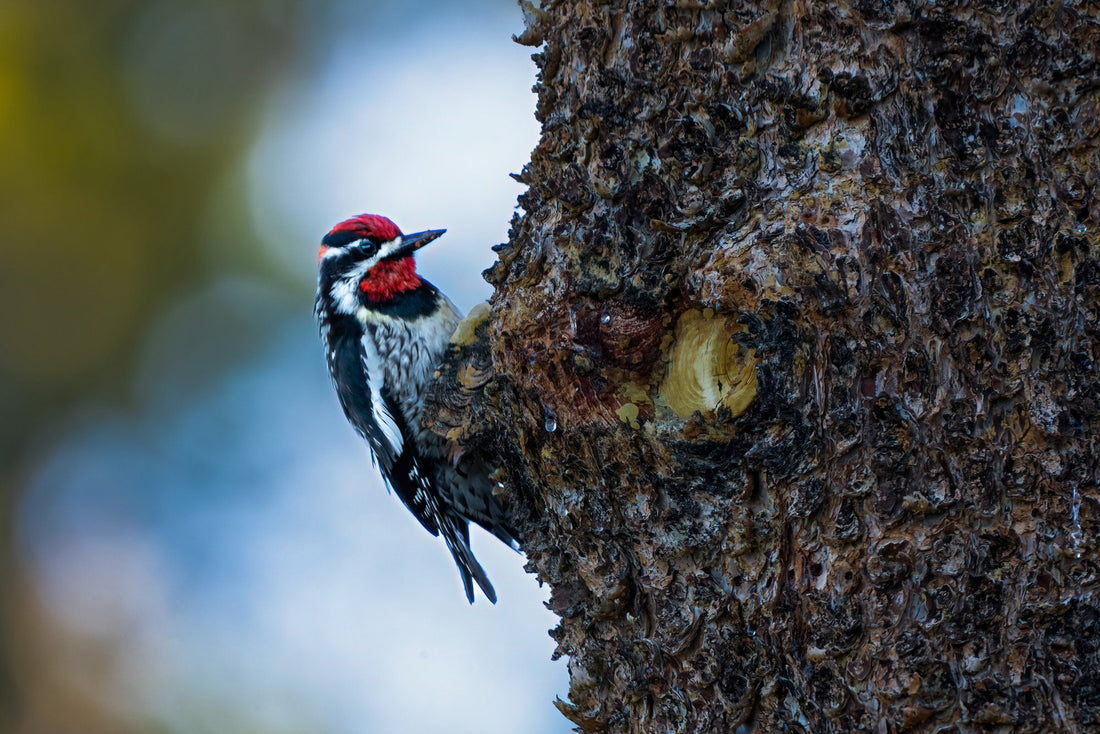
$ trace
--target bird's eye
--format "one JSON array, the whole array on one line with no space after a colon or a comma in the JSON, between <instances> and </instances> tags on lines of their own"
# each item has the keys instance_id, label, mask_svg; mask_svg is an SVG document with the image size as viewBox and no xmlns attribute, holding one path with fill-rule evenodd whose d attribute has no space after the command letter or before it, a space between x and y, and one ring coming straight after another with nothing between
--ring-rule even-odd
<instances>
[{"instance_id":1,"label":"bird's eye","mask_svg":"<svg viewBox=\"0 0 1100 734\"><path fill-rule=\"evenodd\" d=\"M366 238L356 241L356 247L362 251L365 255L369 256L375 254L378 249L378 244L371 240Z\"/></svg>"}]
</instances>

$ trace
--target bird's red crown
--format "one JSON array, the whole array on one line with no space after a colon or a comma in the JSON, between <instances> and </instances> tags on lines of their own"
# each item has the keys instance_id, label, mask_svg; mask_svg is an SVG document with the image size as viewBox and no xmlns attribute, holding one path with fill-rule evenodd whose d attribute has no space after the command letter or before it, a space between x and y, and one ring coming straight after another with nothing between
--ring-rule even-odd
<instances>
[{"instance_id":1,"label":"bird's red crown","mask_svg":"<svg viewBox=\"0 0 1100 734\"><path fill-rule=\"evenodd\" d=\"M401 231L393 221L384 216L371 214L362 214L343 221L332 228L328 234L333 235L341 233L351 233L360 238L372 237L379 242L387 242L401 235Z\"/></svg>"}]
</instances>

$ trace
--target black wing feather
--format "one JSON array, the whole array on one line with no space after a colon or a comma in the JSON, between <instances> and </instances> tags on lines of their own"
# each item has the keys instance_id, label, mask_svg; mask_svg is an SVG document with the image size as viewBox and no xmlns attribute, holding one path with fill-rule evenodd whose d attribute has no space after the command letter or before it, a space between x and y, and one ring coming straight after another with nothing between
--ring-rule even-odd
<instances>
[{"instance_id":1,"label":"black wing feather","mask_svg":"<svg viewBox=\"0 0 1100 734\"><path fill-rule=\"evenodd\" d=\"M358 333L330 333L330 369L344 411L349 421L360 435L366 439L385 482L426 530L433 535L442 535L460 573L467 599L472 603L474 599L473 584L474 580L491 603L496 603L496 593L483 568L475 558L469 544L469 521L450 508L442 505L432 477L425 471L416 448L415 440L402 412L390 396L383 392L381 398L389 416L402 438L400 447L393 446L373 414L375 408L361 339Z\"/></svg>"}]
</instances>

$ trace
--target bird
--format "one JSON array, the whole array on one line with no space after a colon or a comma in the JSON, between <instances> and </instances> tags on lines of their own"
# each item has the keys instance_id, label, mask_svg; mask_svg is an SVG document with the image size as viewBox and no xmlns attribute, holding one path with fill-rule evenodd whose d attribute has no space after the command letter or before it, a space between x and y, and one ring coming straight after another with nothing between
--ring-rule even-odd
<instances>
[{"instance_id":1,"label":"bird","mask_svg":"<svg viewBox=\"0 0 1100 734\"><path fill-rule=\"evenodd\" d=\"M421 424L425 396L462 314L441 291L418 274L413 254L442 236L446 230L427 230L405 235L389 217L362 213L337 224L323 236L317 255L319 275L315 311L331 380L347 420L369 447L384 482L429 533L442 537L457 566L468 602L474 603L474 581L489 602L496 603L496 592L470 548L469 523L476 523L517 551L519 538L494 492L498 486L491 463L480 453L456 451L443 434Z\"/></svg>"}]
</instances>

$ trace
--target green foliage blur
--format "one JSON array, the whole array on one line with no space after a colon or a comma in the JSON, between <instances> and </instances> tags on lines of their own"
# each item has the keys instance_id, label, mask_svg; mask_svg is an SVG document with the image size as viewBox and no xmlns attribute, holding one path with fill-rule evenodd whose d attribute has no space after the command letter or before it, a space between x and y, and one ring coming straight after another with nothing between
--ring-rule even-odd
<instances>
[{"instance_id":1,"label":"green foliage blur","mask_svg":"<svg viewBox=\"0 0 1100 734\"><path fill-rule=\"evenodd\" d=\"M295 53L295 0L230 3L103 1L72 0L47 3L19 2L0 5L0 221L4 225L0 259L0 399L6 419L0 429L0 449L7 465L24 444L79 394L121 386L136 338L159 305L201 277L201 225L218 180L237 162L266 93ZM227 241L225 247L248 246Z\"/></svg>"},{"instance_id":2,"label":"green foliage blur","mask_svg":"<svg viewBox=\"0 0 1100 734\"><path fill-rule=\"evenodd\" d=\"M164 306L207 276L211 251L241 264L257 261L242 185L234 178L271 91L309 49L308 17L325 4L300 0L53 0L42 2L16 0L0 3L0 347L0 620L0 731L61 731L128 731L92 701L75 699L24 643L35 620L33 599L17 575L12 550L12 509L29 454L76 403L126 404L128 376L143 332ZM209 242L212 211L221 217L218 242Z\"/></svg>"}]
</instances>

